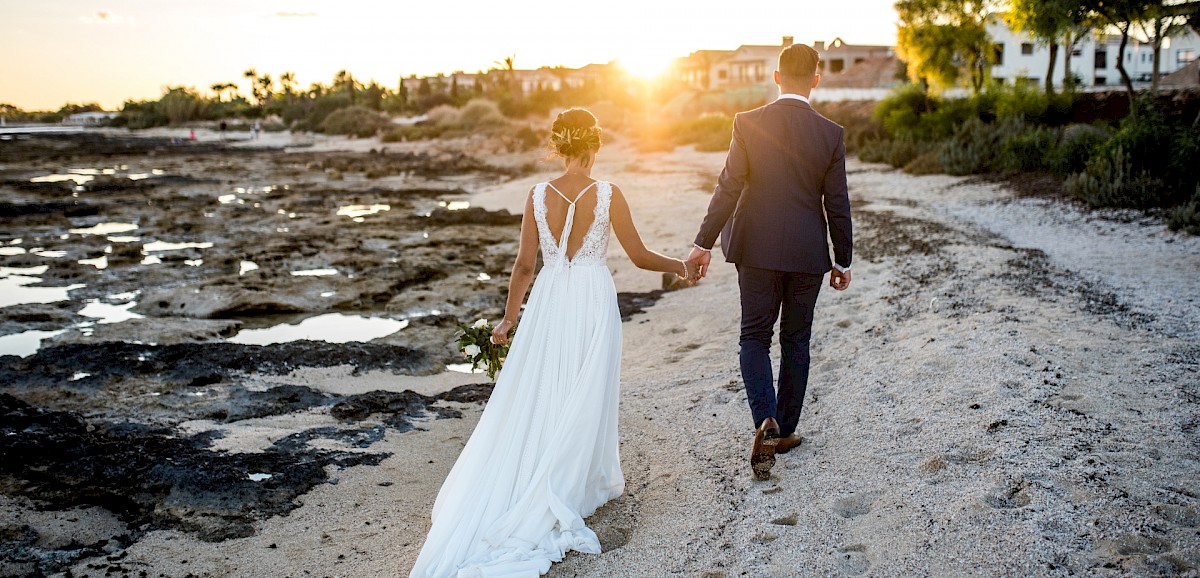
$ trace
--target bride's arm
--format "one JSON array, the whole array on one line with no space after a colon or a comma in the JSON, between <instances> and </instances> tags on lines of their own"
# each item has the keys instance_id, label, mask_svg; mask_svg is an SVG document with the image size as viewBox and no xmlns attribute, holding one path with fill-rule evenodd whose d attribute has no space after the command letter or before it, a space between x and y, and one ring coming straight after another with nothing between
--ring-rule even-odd
<instances>
[{"instance_id":1,"label":"bride's arm","mask_svg":"<svg viewBox=\"0 0 1200 578\"><path fill-rule=\"evenodd\" d=\"M671 273L687 278L694 276L695 266L678 259L670 258L649 249L645 246L634 223L629 206L623 194L617 186L612 185L613 192L610 209L610 219L618 240L634 265L641 269Z\"/></svg>"},{"instance_id":2,"label":"bride's arm","mask_svg":"<svg viewBox=\"0 0 1200 578\"><path fill-rule=\"evenodd\" d=\"M521 306L534 276L539 245L538 233L533 211L532 188L525 205L522 221L518 253L511 272L504 317L493 331L493 340L497 343L506 343L510 331L519 317Z\"/></svg>"}]
</instances>

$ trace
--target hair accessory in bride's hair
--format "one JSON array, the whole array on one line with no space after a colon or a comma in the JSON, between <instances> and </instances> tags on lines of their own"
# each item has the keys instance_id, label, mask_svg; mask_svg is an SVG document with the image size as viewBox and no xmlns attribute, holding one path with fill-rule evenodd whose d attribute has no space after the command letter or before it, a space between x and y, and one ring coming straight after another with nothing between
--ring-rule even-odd
<instances>
[{"instance_id":1,"label":"hair accessory in bride's hair","mask_svg":"<svg viewBox=\"0 0 1200 578\"><path fill-rule=\"evenodd\" d=\"M551 140L558 152L567 157L581 156L592 150L597 150L601 143L601 128L593 126L593 127L568 128L564 127L552 132Z\"/></svg>"}]
</instances>

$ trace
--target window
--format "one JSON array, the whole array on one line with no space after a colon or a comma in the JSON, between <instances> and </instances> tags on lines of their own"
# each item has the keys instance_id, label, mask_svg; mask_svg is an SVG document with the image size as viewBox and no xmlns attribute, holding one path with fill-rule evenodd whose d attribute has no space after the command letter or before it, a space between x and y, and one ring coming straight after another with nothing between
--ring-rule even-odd
<instances>
[{"instance_id":1,"label":"window","mask_svg":"<svg viewBox=\"0 0 1200 578\"><path fill-rule=\"evenodd\" d=\"M726 80L728 77L728 72L726 69L722 69L718 71L718 78L721 80Z\"/></svg>"},{"instance_id":2,"label":"window","mask_svg":"<svg viewBox=\"0 0 1200 578\"><path fill-rule=\"evenodd\" d=\"M1021 55L1032 55L1034 47L1032 43L1021 43Z\"/></svg>"},{"instance_id":3,"label":"window","mask_svg":"<svg viewBox=\"0 0 1200 578\"><path fill-rule=\"evenodd\" d=\"M1107 84L1107 80L1105 76L1094 76L1094 85L1099 86L1103 86Z\"/></svg>"},{"instance_id":4,"label":"window","mask_svg":"<svg viewBox=\"0 0 1200 578\"><path fill-rule=\"evenodd\" d=\"M1100 69L1104 69L1108 67L1107 60L1107 52L1103 50L1097 50L1095 53L1095 68Z\"/></svg>"},{"instance_id":5,"label":"window","mask_svg":"<svg viewBox=\"0 0 1200 578\"><path fill-rule=\"evenodd\" d=\"M844 60L839 58L840 59L832 59L830 62L830 72L835 73L841 72L844 68Z\"/></svg>"},{"instance_id":6,"label":"window","mask_svg":"<svg viewBox=\"0 0 1200 578\"><path fill-rule=\"evenodd\" d=\"M993 47L993 61L995 65L1004 65L1004 43L996 43Z\"/></svg>"},{"instance_id":7,"label":"window","mask_svg":"<svg viewBox=\"0 0 1200 578\"><path fill-rule=\"evenodd\" d=\"M1073 57L1078 57L1082 55L1082 49L1081 49L1077 47L1071 51Z\"/></svg>"},{"instance_id":8,"label":"window","mask_svg":"<svg viewBox=\"0 0 1200 578\"><path fill-rule=\"evenodd\" d=\"M1176 58L1176 63L1180 65L1190 63L1196 59L1196 51L1193 49L1182 49L1177 51Z\"/></svg>"}]
</instances>

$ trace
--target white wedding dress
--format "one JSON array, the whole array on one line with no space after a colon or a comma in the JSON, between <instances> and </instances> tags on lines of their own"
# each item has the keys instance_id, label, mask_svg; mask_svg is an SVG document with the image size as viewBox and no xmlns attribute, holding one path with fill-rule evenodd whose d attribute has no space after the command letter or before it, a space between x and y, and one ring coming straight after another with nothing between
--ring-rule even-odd
<instances>
[{"instance_id":1,"label":"white wedding dress","mask_svg":"<svg viewBox=\"0 0 1200 578\"><path fill-rule=\"evenodd\" d=\"M534 212L544 264L536 278L508 356L479 422L440 490L432 511L432 526L410 576L415 578L474 577L538 577L570 550L599 554L600 540L582 521L600 506L623 493L624 480L619 461L617 425L621 342L621 323L613 281L605 260L610 230L609 209L612 191L610 183L596 182L594 188L597 198L593 219L578 251L569 260L566 251L575 215L575 203L546 182L535 186L533 193ZM563 232L555 239L547 224L547 187L570 202Z\"/></svg>"}]
</instances>

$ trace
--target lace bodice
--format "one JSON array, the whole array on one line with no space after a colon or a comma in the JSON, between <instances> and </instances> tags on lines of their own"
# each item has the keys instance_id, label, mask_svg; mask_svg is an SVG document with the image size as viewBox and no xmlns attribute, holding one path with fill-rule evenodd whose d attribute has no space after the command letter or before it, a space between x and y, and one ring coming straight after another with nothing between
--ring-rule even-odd
<instances>
[{"instance_id":1,"label":"lace bodice","mask_svg":"<svg viewBox=\"0 0 1200 578\"><path fill-rule=\"evenodd\" d=\"M566 252L574 218L575 201L564 197L570 203L564 229L556 235L551 233L547 220L546 194L548 188L558 194L549 183L539 183L533 190L534 213L543 259L547 266L606 265L605 256L607 252L610 226L609 209L612 192L611 184L605 181L596 181L595 186L597 197L593 221L576 253L569 260Z\"/></svg>"}]
</instances>

